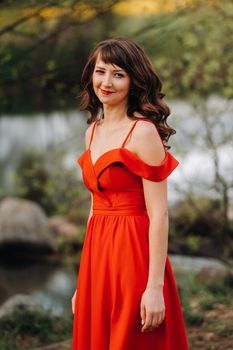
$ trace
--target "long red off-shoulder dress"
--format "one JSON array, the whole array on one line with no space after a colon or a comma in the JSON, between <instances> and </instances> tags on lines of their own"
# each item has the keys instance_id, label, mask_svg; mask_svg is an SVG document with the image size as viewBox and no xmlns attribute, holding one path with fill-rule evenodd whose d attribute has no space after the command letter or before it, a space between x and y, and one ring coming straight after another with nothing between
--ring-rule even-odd
<instances>
[{"instance_id":1,"label":"long red off-shoulder dress","mask_svg":"<svg viewBox=\"0 0 233 350\"><path fill-rule=\"evenodd\" d=\"M149 241L148 237L149 225L149 219L146 208L142 183L142 177L154 181L163 181L177 166L180 162L166 150L164 160L158 165L148 165L124 146L129 136L139 119L134 122L121 147L106 152L100 156L94 164L92 163L90 146L97 120L93 124L89 147L77 160L82 169L82 173L84 184L93 194L93 213L88 224L82 251L78 276L75 309L73 324L72 350L188 350L188 345L183 316L178 291L168 255L166 259L163 288L165 307L165 320L151 332L141 332L140 301L147 284L149 264Z\"/></svg>"}]
</instances>

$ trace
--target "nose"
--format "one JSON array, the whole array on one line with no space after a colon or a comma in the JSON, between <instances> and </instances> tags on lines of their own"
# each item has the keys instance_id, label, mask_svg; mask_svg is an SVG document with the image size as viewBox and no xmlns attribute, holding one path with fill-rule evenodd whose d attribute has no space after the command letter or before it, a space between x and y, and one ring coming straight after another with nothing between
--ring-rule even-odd
<instances>
[{"instance_id":1,"label":"nose","mask_svg":"<svg viewBox=\"0 0 233 350\"><path fill-rule=\"evenodd\" d=\"M103 83L103 87L107 87L105 88L110 87L112 86L112 82L111 75L106 73L104 76L103 82L101 83Z\"/></svg>"}]
</instances>

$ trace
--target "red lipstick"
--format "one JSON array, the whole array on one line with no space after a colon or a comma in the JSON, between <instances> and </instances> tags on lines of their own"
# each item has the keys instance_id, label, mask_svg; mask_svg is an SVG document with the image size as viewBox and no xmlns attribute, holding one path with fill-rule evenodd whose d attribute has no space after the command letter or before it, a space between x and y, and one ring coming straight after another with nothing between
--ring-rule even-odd
<instances>
[{"instance_id":1,"label":"red lipstick","mask_svg":"<svg viewBox=\"0 0 233 350\"><path fill-rule=\"evenodd\" d=\"M101 93L107 95L114 93L113 92L101 89Z\"/></svg>"}]
</instances>

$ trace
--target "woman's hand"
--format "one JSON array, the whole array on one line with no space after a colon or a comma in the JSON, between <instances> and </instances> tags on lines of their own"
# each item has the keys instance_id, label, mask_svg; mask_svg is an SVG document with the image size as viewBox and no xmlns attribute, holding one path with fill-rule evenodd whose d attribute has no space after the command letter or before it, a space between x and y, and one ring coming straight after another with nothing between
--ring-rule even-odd
<instances>
[{"instance_id":1,"label":"woman's hand","mask_svg":"<svg viewBox=\"0 0 233 350\"><path fill-rule=\"evenodd\" d=\"M146 288L141 298L140 313L143 326L141 330L143 332L152 331L154 328L159 326L163 321L165 317L165 306L162 287L157 287L159 288Z\"/></svg>"},{"instance_id":2,"label":"woman's hand","mask_svg":"<svg viewBox=\"0 0 233 350\"><path fill-rule=\"evenodd\" d=\"M74 315L75 310L75 306L76 294L76 290L72 298L72 311Z\"/></svg>"}]
</instances>

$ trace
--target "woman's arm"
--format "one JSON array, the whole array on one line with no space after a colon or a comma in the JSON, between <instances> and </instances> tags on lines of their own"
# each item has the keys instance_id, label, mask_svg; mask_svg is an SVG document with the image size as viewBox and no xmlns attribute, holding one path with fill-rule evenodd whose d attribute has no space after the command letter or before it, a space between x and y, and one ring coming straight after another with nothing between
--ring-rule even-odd
<instances>
[{"instance_id":1,"label":"woman's arm","mask_svg":"<svg viewBox=\"0 0 233 350\"><path fill-rule=\"evenodd\" d=\"M148 181L143 179L145 196L145 200L150 221L149 232L149 254L150 258L149 263L149 272L147 286L148 288L157 289L161 289L164 284L164 273L167 253L168 247L168 241L169 221L167 205L167 180L157 183L150 184Z\"/></svg>"},{"instance_id":2,"label":"woman's arm","mask_svg":"<svg viewBox=\"0 0 233 350\"><path fill-rule=\"evenodd\" d=\"M142 178L145 202L150 223L149 226L149 267L147 284L146 289L142 297L141 312L142 321L145 323L141 331L151 330L163 321L165 314L165 307L163 294L164 276L165 267L168 245L168 237L169 223L168 216L167 193L167 179L157 182ZM164 148L160 137L157 130L153 124L145 122L137 123L133 137L132 144L135 145L134 149L138 157L148 164L153 165L159 165L163 160L165 156Z\"/></svg>"},{"instance_id":3,"label":"woman's arm","mask_svg":"<svg viewBox=\"0 0 233 350\"><path fill-rule=\"evenodd\" d=\"M93 125L93 123L86 129L85 134L85 146L87 150L90 142L91 133ZM91 203L90 210L87 222L87 226L88 224L90 219L93 213L93 195L91 191Z\"/></svg>"},{"instance_id":4,"label":"woman's arm","mask_svg":"<svg viewBox=\"0 0 233 350\"><path fill-rule=\"evenodd\" d=\"M148 281L148 287L157 288L161 288L164 283L164 274L168 243L169 218L168 217L167 188L167 179L159 182L152 181L142 178L145 201L150 222L149 231L149 243L150 257ZM152 123L144 122L142 121L136 125L133 135L132 145L135 145L134 149L138 157L148 164L157 165L161 163L165 156L164 148L160 137L156 128Z\"/></svg>"},{"instance_id":5,"label":"woman's arm","mask_svg":"<svg viewBox=\"0 0 233 350\"><path fill-rule=\"evenodd\" d=\"M90 210L87 222L87 226L89 223L89 221L93 213L93 195L91 192L91 203Z\"/></svg>"}]
</instances>

